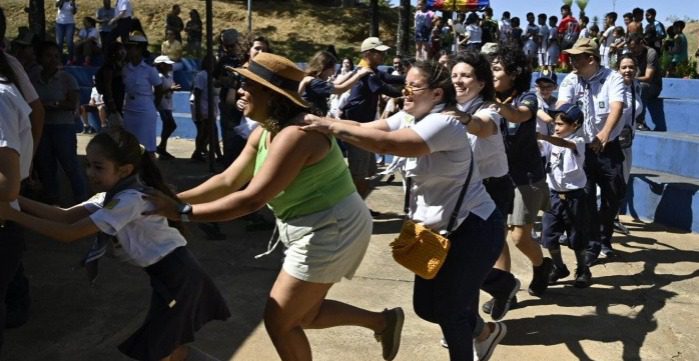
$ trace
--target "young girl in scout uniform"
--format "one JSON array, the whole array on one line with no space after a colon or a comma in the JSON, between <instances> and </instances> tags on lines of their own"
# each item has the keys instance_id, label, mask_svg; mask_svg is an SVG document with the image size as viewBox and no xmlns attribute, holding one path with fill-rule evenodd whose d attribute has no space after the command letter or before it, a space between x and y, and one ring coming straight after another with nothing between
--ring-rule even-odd
<instances>
[{"instance_id":1,"label":"young girl in scout uniform","mask_svg":"<svg viewBox=\"0 0 699 361\"><path fill-rule=\"evenodd\" d=\"M21 212L0 203L0 218L10 221L62 242L71 242L99 233L98 238L110 242L116 257L143 268L148 273L153 290L148 313L142 326L119 347L120 351L131 358L144 361L185 360L190 350L184 344L194 341L194 332L211 320L226 320L230 315L226 303L211 279L186 247L187 242L177 228L171 227L163 216L142 214L153 207L144 199L142 191L148 186L175 197L165 185L158 169L133 135L122 129L116 129L96 135L87 146L87 173L94 189L103 192L76 206L63 209L19 197Z\"/></svg>"}]
</instances>

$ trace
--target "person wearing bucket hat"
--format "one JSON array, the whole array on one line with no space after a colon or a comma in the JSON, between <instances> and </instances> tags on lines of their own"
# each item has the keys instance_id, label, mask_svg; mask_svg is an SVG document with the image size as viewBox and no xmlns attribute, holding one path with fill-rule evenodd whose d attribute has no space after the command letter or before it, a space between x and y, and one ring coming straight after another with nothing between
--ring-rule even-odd
<instances>
[{"instance_id":1,"label":"person wearing bucket hat","mask_svg":"<svg viewBox=\"0 0 699 361\"><path fill-rule=\"evenodd\" d=\"M405 76L395 76L378 70L378 66L383 63L385 52L390 48L383 44L379 38L369 37L363 41L360 48L362 58L355 71L359 71L360 68L370 68L374 73L364 77L354 84L346 103L341 108L341 118L366 123L376 119L377 109L380 95L386 95L392 98L401 97L401 90L391 85L403 85L405 81ZM374 154L358 147L348 144L346 148L350 172L357 190L362 198L366 198L372 189L368 179L376 174L376 160Z\"/></svg>"},{"instance_id":2,"label":"person wearing bucket hat","mask_svg":"<svg viewBox=\"0 0 699 361\"><path fill-rule=\"evenodd\" d=\"M232 220L256 211L267 203L277 218L279 239L286 247L283 266L269 295L264 316L267 331L281 359L311 360L311 349L303 330L307 328L322 328L345 325L360 325L372 330L381 342L384 360L392 360L398 351L404 315L401 308L373 312L337 301L325 300L327 293L334 283L353 276L366 251L372 230L372 221L369 211L355 189L336 140L324 134L302 130L300 122L309 110L309 105L298 94L299 83L305 75L292 61L278 55L263 52L256 55L245 68L226 68L243 76L244 82L238 95L245 102L244 115L261 123L250 135L244 151L224 172L209 179L199 186L178 194L179 199L192 205L180 204L158 193L150 194L157 212L171 219L186 219L199 222Z\"/></svg>"},{"instance_id":3,"label":"person wearing bucket hat","mask_svg":"<svg viewBox=\"0 0 699 361\"><path fill-rule=\"evenodd\" d=\"M621 121L625 98L624 78L618 73L600 65L600 53L594 41L583 38L578 40L573 47L563 52L570 54L571 64L576 71L567 75L561 84L557 106L565 103L580 104L584 116L583 133L586 144L585 161L584 165L587 176L586 190L588 199L588 207L591 213L590 241L586 255L588 267L592 265L600 256L605 257L614 255L611 243L614 219L619 210L622 200L626 193L626 187L623 175L623 152L618 138L625 124ZM601 206L597 206L597 186L601 189Z\"/></svg>"},{"instance_id":4,"label":"person wearing bucket hat","mask_svg":"<svg viewBox=\"0 0 699 361\"><path fill-rule=\"evenodd\" d=\"M162 82L155 68L145 63L144 58L148 41L144 34L138 30L129 34L129 39L126 43L127 61L122 70L122 76L125 89L125 96L123 110L123 125L125 129L134 134L149 153L154 153L156 149L156 133L157 111L155 104L159 104L162 98Z\"/></svg>"}]
</instances>

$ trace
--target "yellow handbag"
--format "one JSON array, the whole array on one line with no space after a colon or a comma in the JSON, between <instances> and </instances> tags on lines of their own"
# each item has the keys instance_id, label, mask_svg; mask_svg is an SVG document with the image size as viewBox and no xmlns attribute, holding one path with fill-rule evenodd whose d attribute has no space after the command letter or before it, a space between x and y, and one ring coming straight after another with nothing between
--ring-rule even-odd
<instances>
[{"instance_id":1,"label":"yellow handbag","mask_svg":"<svg viewBox=\"0 0 699 361\"><path fill-rule=\"evenodd\" d=\"M425 279L430 279L434 278L441 267L444 263L450 247L450 243L449 239L435 232L422 224L416 223L410 220L405 220L399 235L390 245L392 249L393 257L397 262L415 273L419 276Z\"/></svg>"},{"instance_id":2,"label":"yellow handbag","mask_svg":"<svg viewBox=\"0 0 699 361\"><path fill-rule=\"evenodd\" d=\"M394 260L424 279L433 279L437 274L445 262L451 245L448 235L457 219L459 211L471 177L474 164L472 155L468 176L462 188L454 210L450 218L446 235L442 235L423 225L406 218L404 222L400 234L390 245ZM406 178L406 194L404 208L407 215L409 208L409 195L412 184L411 179Z\"/></svg>"}]
</instances>

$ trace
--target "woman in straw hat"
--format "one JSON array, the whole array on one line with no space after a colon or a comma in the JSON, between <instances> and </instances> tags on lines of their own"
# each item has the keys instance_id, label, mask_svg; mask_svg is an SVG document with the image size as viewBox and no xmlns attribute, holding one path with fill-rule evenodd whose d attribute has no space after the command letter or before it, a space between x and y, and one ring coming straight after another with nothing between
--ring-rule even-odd
<instances>
[{"instance_id":1,"label":"woman in straw hat","mask_svg":"<svg viewBox=\"0 0 699 361\"><path fill-rule=\"evenodd\" d=\"M372 232L372 221L369 211L354 187L346 165L334 138L320 133L302 131L300 122L310 107L298 94L299 84L305 74L285 57L261 52L251 59L247 68L230 68L246 79L239 93L244 105L244 115L261 123L250 136L244 150L229 168L198 186L178 194L183 203L177 203L158 194L152 196L159 213L171 219L209 222L235 219L258 210L266 203L276 215L280 241L287 247L282 268L271 290L265 311L265 325L278 353L282 360L312 360L310 345L303 330L309 328L323 328L345 325L357 325L372 329L382 345L384 360L392 360L398 351L403 321L403 311L399 308L374 312L325 298L332 285L344 278L352 278L364 255Z\"/></svg>"}]
</instances>

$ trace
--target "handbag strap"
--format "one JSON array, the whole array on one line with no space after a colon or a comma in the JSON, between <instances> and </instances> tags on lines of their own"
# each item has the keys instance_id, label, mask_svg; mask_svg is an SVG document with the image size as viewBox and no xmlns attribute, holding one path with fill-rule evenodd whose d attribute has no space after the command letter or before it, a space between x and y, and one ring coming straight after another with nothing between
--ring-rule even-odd
<instances>
[{"instance_id":1,"label":"handbag strap","mask_svg":"<svg viewBox=\"0 0 699 361\"><path fill-rule=\"evenodd\" d=\"M446 230L448 234L451 230L451 229L456 222L462 203L472 176L474 164L474 158L475 154L471 153L470 165L468 174L465 182L460 191L455 208L452 213ZM406 215L409 213L409 206L410 190L412 186L412 181L410 177L406 177L406 191L404 201L404 211Z\"/></svg>"},{"instance_id":2,"label":"handbag strap","mask_svg":"<svg viewBox=\"0 0 699 361\"><path fill-rule=\"evenodd\" d=\"M632 82L631 87L632 102L631 107L632 119L631 126L634 127L636 122L636 113L635 109L636 93L635 88L636 90L636 86L635 82Z\"/></svg>"}]
</instances>

